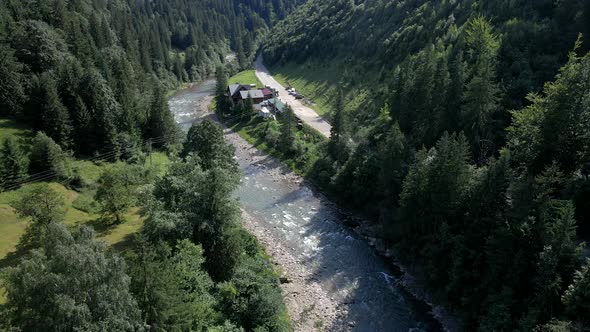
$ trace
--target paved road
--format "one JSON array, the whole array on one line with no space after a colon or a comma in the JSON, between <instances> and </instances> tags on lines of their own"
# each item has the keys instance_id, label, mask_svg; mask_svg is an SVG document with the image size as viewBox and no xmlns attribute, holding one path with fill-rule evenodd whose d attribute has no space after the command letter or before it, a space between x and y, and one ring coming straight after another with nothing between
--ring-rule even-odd
<instances>
[{"instance_id":1,"label":"paved road","mask_svg":"<svg viewBox=\"0 0 590 332\"><path fill-rule=\"evenodd\" d=\"M241 221L259 239L290 282L282 285L286 302L297 332L309 332L318 330L317 324L323 324L322 330L328 332L385 332L440 331L439 324L433 320L430 307L420 304L399 286L402 279L398 279L387 260L377 255L364 238L344 226L346 219L338 210L336 206L321 195L316 195L304 180L277 160L259 151L235 133L225 130L226 141L236 147L236 157L243 174L236 196L245 212ZM211 115L207 107L215 90L215 81L208 81L176 93L169 101L170 110L187 131L191 122Z\"/></svg>"},{"instance_id":2,"label":"paved road","mask_svg":"<svg viewBox=\"0 0 590 332\"><path fill-rule=\"evenodd\" d=\"M312 109L304 105L293 96L289 95L285 88L274 79L263 63L261 54L255 61L256 76L265 86L269 86L275 89L279 92L279 99L292 107L297 117L310 126L318 131L323 135L328 138L330 137L331 125L322 118Z\"/></svg>"}]
</instances>

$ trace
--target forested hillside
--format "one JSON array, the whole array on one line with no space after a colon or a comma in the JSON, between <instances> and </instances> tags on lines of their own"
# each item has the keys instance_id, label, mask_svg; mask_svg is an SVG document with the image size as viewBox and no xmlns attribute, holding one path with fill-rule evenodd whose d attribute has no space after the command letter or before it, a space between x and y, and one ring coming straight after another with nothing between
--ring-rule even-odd
<instances>
[{"instance_id":1,"label":"forested hillside","mask_svg":"<svg viewBox=\"0 0 590 332\"><path fill-rule=\"evenodd\" d=\"M271 263L254 238L241 227L238 203L231 195L239 183L240 173L233 157L233 148L224 142L222 129L209 121L191 127L188 139L182 147L182 156L170 165L161 177L149 166L133 162L112 164L99 175L93 200L82 191L73 204L66 204L67 199L56 184L35 183L11 193L19 197L7 211L14 210L27 226L9 266L6 257L1 258L2 276L0 294L0 331L216 331L292 331L283 301L278 278ZM132 204L141 207L141 229L109 248L96 234L107 235L119 226L125 228ZM85 221L79 211L91 211L93 203L106 213L96 219ZM0 220L2 227L7 220Z\"/></svg>"},{"instance_id":2,"label":"forested hillside","mask_svg":"<svg viewBox=\"0 0 590 332\"><path fill-rule=\"evenodd\" d=\"M166 1L50 0L34 1L9 0L0 2L0 116L12 116L30 124L36 130L42 130L63 148L72 150L79 155L91 155L96 152L117 151L114 159L122 154L125 149L149 138L174 137L175 127L166 105L165 94L180 82L197 81L212 75L216 64L222 63L230 52L235 52L240 65L247 65L256 47L257 37L294 7L296 2L278 0L269 2L255 1L194 1L186 0Z\"/></svg>"},{"instance_id":3,"label":"forested hillside","mask_svg":"<svg viewBox=\"0 0 590 332\"><path fill-rule=\"evenodd\" d=\"M308 176L339 201L367 213L388 239L398 258L422 276L436 299L461 316L465 330L496 331L564 331L589 329L590 310L588 263L582 258L580 241L590 235L590 180L588 176L590 161L590 54L590 2L581 0L548 1L328 1L310 0L274 28L262 47L265 61L280 74L283 67L300 68L299 78L307 72L329 70L332 127L332 140L319 148L320 154ZM325 87L326 82L312 82L316 85Z\"/></svg>"},{"instance_id":4,"label":"forested hillside","mask_svg":"<svg viewBox=\"0 0 590 332\"><path fill-rule=\"evenodd\" d=\"M240 227L240 207L232 195L239 183L240 172L233 158L233 148L224 142L222 130L210 121L191 127L188 138L181 144L181 134L169 109L167 95L185 83L210 78L218 64L226 63L233 69L249 65L261 36L301 1L179 0L134 1L120 0L47 0L33 1L9 0L0 2L0 224L2 245L0 255L0 331L292 331L275 269L255 238Z\"/></svg>"}]
</instances>

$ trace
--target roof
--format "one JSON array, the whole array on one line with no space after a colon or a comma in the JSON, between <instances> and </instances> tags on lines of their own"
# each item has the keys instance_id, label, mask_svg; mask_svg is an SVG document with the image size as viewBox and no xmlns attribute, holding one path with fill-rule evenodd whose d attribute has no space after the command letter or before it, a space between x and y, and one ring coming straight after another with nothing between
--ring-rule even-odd
<instances>
[{"instance_id":1,"label":"roof","mask_svg":"<svg viewBox=\"0 0 590 332\"><path fill-rule=\"evenodd\" d=\"M246 88L241 85L242 84L236 83L238 84L232 84L228 86L229 92L232 97L239 91L243 88Z\"/></svg>"},{"instance_id":2,"label":"roof","mask_svg":"<svg viewBox=\"0 0 590 332\"><path fill-rule=\"evenodd\" d=\"M283 111L286 105L277 98L272 98L267 101L275 105L276 109L279 111Z\"/></svg>"},{"instance_id":3,"label":"roof","mask_svg":"<svg viewBox=\"0 0 590 332\"><path fill-rule=\"evenodd\" d=\"M265 88L261 90L264 96L271 95L274 93L270 90L271 89Z\"/></svg>"},{"instance_id":4,"label":"roof","mask_svg":"<svg viewBox=\"0 0 590 332\"><path fill-rule=\"evenodd\" d=\"M254 99L259 98L263 98L264 96L261 90L249 90L245 91L240 91L240 94L242 99L246 99L249 97L253 98Z\"/></svg>"},{"instance_id":5,"label":"roof","mask_svg":"<svg viewBox=\"0 0 590 332\"><path fill-rule=\"evenodd\" d=\"M231 97L236 97L238 96L238 92L248 90L252 90L251 85L246 85L238 83L236 83L228 86L228 89L230 93Z\"/></svg>"}]
</instances>

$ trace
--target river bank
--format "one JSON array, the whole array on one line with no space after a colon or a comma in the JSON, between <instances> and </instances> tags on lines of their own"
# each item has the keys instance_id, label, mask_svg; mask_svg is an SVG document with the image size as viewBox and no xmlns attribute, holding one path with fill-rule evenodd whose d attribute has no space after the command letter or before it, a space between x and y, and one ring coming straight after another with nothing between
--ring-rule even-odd
<instances>
[{"instance_id":1,"label":"river bank","mask_svg":"<svg viewBox=\"0 0 590 332\"><path fill-rule=\"evenodd\" d=\"M236 147L236 158L244 174L241 185L236 195L241 202L244 214L244 225L259 239L283 275L282 286L289 312L297 331L406 331L413 330L438 331L442 329L431 313L429 307L418 301L401 287L400 279L395 276L398 271L389 261L378 255L365 238L346 226L346 218L336 206L319 193L315 193L309 185L279 161L258 150L238 135L226 129L226 139ZM198 87L193 87L179 93L170 99L170 106L178 122L190 126L187 120L214 116L207 110L213 85L209 81L209 93Z\"/></svg>"},{"instance_id":2,"label":"river bank","mask_svg":"<svg viewBox=\"0 0 590 332\"><path fill-rule=\"evenodd\" d=\"M273 260L281 274L281 286L290 316L297 331L322 331L324 327L329 326L335 331L345 331L354 326L354 322L343 322L343 318L347 315L346 307L338 303L322 288L317 279L316 272L308 268L303 262L290 252L272 232L258 222L246 210L242 208L243 224L247 230L254 234ZM225 132L225 139L236 148L236 157L240 160L266 168L269 177L296 187L302 184L302 179L280 162L268 158L239 135L226 127ZM217 121L215 116L211 117Z\"/></svg>"},{"instance_id":3,"label":"river bank","mask_svg":"<svg viewBox=\"0 0 590 332\"><path fill-rule=\"evenodd\" d=\"M273 260L280 268L285 282L281 284L289 312L297 331L318 331L323 326L331 326L331 331L354 331L355 321L343 321L349 312L347 308L350 302L336 300L323 290L318 281L317 271L306 268L304 260L298 260L296 256L290 254L288 249L281 245L281 239L263 225L258 222L243 209L244 226L257 237ZM374 249L380 255L391 262L398 269L390 274L383 273L383 277L394 287L403 287L407 294L403 295L410 301L414 298L412 305L432 314L432 317L439 321L442 326L436 326L431 321L429 330L434 331L440 329L447 331L460 331L459 323L443 308L432 304L432 300L429 294L422 288L420 280L416 279L410 269L392 257L392 253L383 241L379 239L375 229L371 227L369 222L338 209L336 205L328 201L321 193L317 192L315 196L322 196L324 203L339 211L341 220L356 233L365 239L367 244ZM236 156L238 160L253 164L264 169L269 176L277 181L288 182L294 188L301 186L311 187L310 183L305 180L279 161L263 153L231 129L225 128L225 139L236 148ZM219 122L215 115L211 115L211 119Z\"/></svg>"}]
</instances>

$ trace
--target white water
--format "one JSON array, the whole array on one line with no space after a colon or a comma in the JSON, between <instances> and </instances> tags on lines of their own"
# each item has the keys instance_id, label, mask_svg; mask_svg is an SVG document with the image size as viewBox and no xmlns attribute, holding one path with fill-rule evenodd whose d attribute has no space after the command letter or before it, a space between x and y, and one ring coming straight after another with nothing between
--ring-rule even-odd
<instances>
[{"instance_id":1,"label":"white water","mask_svg":"<svg viewBox=\"0 0 590 332\"><path fill-rule=\"evenodd\" d=\"M277 176L276 163L272 160L253 163L248 156L241 155L238 151L237 158L243 173L240 186L236 193L244 209L278 239L285 248L289 248L291 254L314 271L314 276L335 300L346 305L349 313L343 325L354 331L401 331L420 330L437 331L441 328L433 321L428 309L407 300L407 294L397 286L397 280L392 276L391 265L384 259L376 254L366 242L340 223L341 216L331 203L316 194L306 185L295 184L281 176ZM176 121L181 124L185 130L189 128L192 121L202 118L206 115L202 106L202 100L212 93L215 82L207 81L200 85L181 91L169 100L170 109L174 113ZM347 325L346 321L355 323Z\"/></svg>"}]
</instances>

